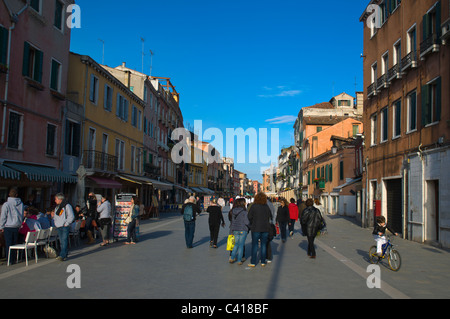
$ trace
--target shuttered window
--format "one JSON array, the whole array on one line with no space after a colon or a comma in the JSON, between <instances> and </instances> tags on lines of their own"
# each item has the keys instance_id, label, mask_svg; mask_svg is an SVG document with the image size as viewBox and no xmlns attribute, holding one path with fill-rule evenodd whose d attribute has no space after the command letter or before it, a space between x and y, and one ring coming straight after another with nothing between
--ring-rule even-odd
<instances>
[{"instance_id":1,"label":"shuttered window","mask_svg":"<svg viewBox=\"0 0 450 319\"><path fill-rule=\"evenodd\" d=\"M30 45L27 41L24 44L23 68L23 73L22 71L23 76L28 77L40 83L42 82L42 76L43 56L43 52Z\"/></svg>"}]
</instances>

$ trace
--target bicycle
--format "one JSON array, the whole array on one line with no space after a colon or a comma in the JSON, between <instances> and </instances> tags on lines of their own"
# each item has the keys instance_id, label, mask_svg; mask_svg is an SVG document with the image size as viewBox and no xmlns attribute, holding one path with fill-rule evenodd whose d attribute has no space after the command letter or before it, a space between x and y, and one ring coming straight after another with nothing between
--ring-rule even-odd
<instances>
[{"instance_id":1,"label":"bicycle","mask_svg":"<svg viewBox=\"0 0 450 319\"><path fill-rule=\"evenodd\" d=\"M387 259L390 269L394 271L398 271L401 266L401 256L397 250L393 249L394 245L393 244L390 236L387 236L387 243L382 246L382 254L380 257L377 253L377 246L370 247L369 252L369 259L372 264L377 264L384 259Z\"/></svg>"}]
</instances>

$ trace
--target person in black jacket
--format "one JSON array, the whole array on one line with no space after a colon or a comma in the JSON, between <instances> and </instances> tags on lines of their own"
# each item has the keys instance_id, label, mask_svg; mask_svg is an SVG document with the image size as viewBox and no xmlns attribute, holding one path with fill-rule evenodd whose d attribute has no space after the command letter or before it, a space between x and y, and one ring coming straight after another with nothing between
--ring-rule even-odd
<instances>
[{"instance_id":1,"label":"person in black jacket","mask_svg":"<svg viewBox=\"0 0 450 319\"><path fill-rule=\"evenodd\" d=\"M210 247L217 248L217 243L220 226L224 227L225 226L225 222L223 216L221 206L218 205L216 199L212 199L212 204L206 209L209 214L209 220L208 218L210 233Z\"/></svg>"},{"instance_id":2,"label":"person in black jacket","mask_svg":"<svg viewBox=\"0 0 450 319\"><path fill-rule=\"evenodd\" d=\"M251 263L247 266L251 267L255 267L257 260L258 244L260 240L261 252L261 265L262 267L266 266L267 250L267 245L270 229L270 222L272 218L271 210L267 204L267 197L263 192L256 194L253 205L249 208L248 218L250 222L250 229L252 233L252 252Z\"/></svg>"},{"instance_id":3,"label":"person in black jacket","mask_svg":"<svg viewBox=\"0 0 450 319\"><path fill-rule=\"evenodd\" d=\"M318 232L322 227L323 219L321 214L319 210L313 206L315 202L311 199L306 200L306 208L303 212L300 220L303 234L307 236L308 242L308 246L307 253L310 258L316 258L316 253L314 245L314 241L316 236Z\"/></svg>"},{"instance_id":4,"label":"person in black jacket","mask_svg":"<svg viewBox=\"0 0 450 319\"><path fill-rule=\"evenodd\" d=\"M287 235L287 226L290 220L290 215L288 207L289 204L285 198L280 199L280 204L281 204L278 208L277 213L276 220L279 225L281 238L283 243L287 242L286 241Z\"/></svg>"},{"instance_id":5,"label":"person in black jacket","mask_svg":"<svg viewBox=\"0 0 450 319\"><path fill-rule=\"evenodd\" d=\"M386 224L386 218L383 216L379 216L377 217L376 218L376 223L374 227L373 234L372 232L375 242L376 240L377 246L377 253L380 257L382 254L382 246L387 243L386 236L385 237L386 229L387 229L393 234L398 237L398 233L397 233L388 226Z\"/></svg>"}]
</instances>

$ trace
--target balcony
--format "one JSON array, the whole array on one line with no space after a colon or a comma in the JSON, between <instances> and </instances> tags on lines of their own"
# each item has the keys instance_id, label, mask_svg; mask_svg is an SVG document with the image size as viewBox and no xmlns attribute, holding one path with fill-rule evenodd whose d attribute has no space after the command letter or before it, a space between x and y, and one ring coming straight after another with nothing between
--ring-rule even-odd
<instances>
[{"instance_id":1,"label":"balcony","mask_svg":"<svg viewBox=\"0 0 450 319\"><path fill-rule=\"evenodd\" d=\"M388 76L387 74L383 74L380 78L377 79L377 89L389 88L390 82L388 80Z\"/></svg>"},{"instance_id":2,"label":"balcony","mask_svg":"<svg viewBox=\"0 0 450 319\"><path fill-rule=\"evenodd\" d=\"M321 179L317 180L317 179L313 182L315 182L316 188L317 189L324 190L325 188L325 180Z\"/></svg>"},{"instance_id":3,"label":"balcony","mask_svg":"<svg viewBox=\"0 0 450 319\"><path fill-rule=\"evenodd\" d=\"M417 66L417 51L411 51L411 52L407 54L403 59L402 57L401 66L401 70L404 71L410 68L416 68Z\"/></svg>"},{"instance_id":4,"label":"balcony","mask_svg":"<svg viewBox=\"0 0 450 319\"><path fill-rule=\"evenodd\" d=\"M376 87L378 83L374 82L368 87L368 96L369 98L373 96L376 96L378 92Z\"/></svg>"},{"instance_id":5,"label":"balcony","mask_svg":"<svg viewBox=\"0 0 450 319\"><path fill-rule=\"evenodd\" d=\"M144 166L144 172L149 176L152 178L156 178L160 176L160 171L161 171L160 167L154 165L150 163L145 163Z\"/></svg>"},{"instance_id":6,"label":"balcony","mask_svg":"<svg viewBox=\"0 0 450 319\"><path fill-rule=\"evenodd\" d=\"M390 69L389 68L388 75L388 81L390 82L393 80L397 79L401 79L402 78L401 65L402 64L398 63L397 64Z\"/></svg>"},{"instance_id":7,"label":"balcony","mask_svg":"<svg viewBox=\"0 0 450 319\"><path fill-rule=\"evenodd\" d=\"M113 156L106 153L96 151L88 150L83 151L83 164L86 169L90 169L95 171L102 172L116 173L118 170L118 161L116 156Z\"/></svg>"},{"instance_id":8,"label":"balcony","mask_svg":"<svg viewBox=\"0 0 450 319\"><path fill-rule=\"evenodd\" d=\"M434 33L431 35L420 44L420 53L421 51L420 58L421 60L425 60L426 55L430 53L437 52L439 52L439 41L438 37L436 33Z\"/></svg>"}]
</instances>

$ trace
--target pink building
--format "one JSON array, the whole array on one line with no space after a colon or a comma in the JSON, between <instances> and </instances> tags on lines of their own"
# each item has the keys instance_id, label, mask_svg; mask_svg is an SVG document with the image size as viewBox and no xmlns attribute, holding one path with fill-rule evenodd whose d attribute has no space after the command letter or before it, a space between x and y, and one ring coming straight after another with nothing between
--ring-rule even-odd
<instances>
[{"instance_id":1,"label":"pink building","mask_svg":"<svg viewBox=\"0 0 450 319\"><path fill-rule=\"evenodd\" d=\"M41 208L49 206L52 194L63 190L64 183L76 183L76 178L62 172L61 162L62 150L63 123L71 30L66 25L66 9L68 5L73 4L73 0L41 0L27 1L0 1L0 93L1 113L0 129L1 133L0 146L0 199L3 199L8 188L12 186L18 187L20 196L24 201L34 196L34 202Z\"/></svg>"}]
</instances>

